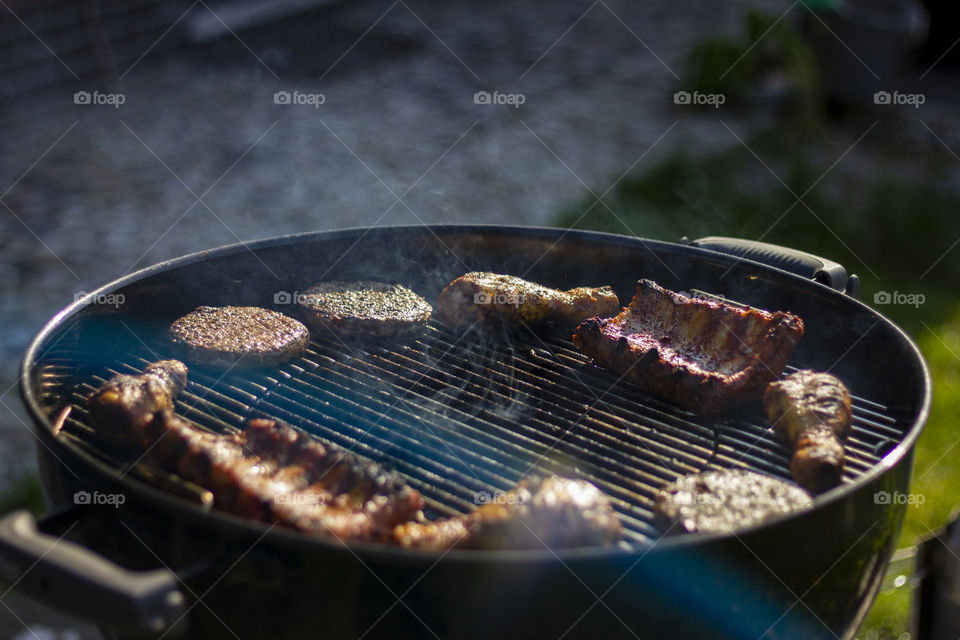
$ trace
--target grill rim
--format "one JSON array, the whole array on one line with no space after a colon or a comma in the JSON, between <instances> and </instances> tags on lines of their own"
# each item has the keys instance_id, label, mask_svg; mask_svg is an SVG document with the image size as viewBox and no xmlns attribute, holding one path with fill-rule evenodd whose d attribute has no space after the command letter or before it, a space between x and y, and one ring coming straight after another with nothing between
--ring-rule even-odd
<instances>
[{"instance_id":1,"label":"grill rim","mask_svg":"<svg viewBox=\"0 0 960 640\"><path fill-rule=\"evenodd\" d=\"M68 322L101 295L110 293L160 273L212 259L281 246L356 237L358 241L372 234L384 234L393 238L410 233L418 235L426 231L436 236L455 234L468 236L497 235L537 237L556 241L573 240L592 244L611 243L656 254L662 252L708 257L734 267L739 265L775 276L782 287L790 283L846 305L852 304L876 318L908 346L913 356L911 363L920 366L919 379L923 386L921 401L904 436L878 463L852 481L815 497L813 507L803 512L776 517L756 525L739 529L734 533L695 533L660 537L649 546L630 548L616 547L528 550L448 550L444 552L398 548L383 544L349 540L350 550L381 560L419 563L440 556L457 562L561 562L606 558L642 556L658 550L669 551L737 537L741 538L779 526L797 518L812 515L857 493L909 458L929 415L932 396L930 372L922 353L912 338L889 318L860 301L813 280L763 263L713 250L671 242L602 232L515 225L486 225L466 224L414 225L357 227L292 234L230 244L193 253L154 264L105 284L63 308L48 321L32 340L21 361L19 386L22 401L33 419L36 432L42 444L52 452L64 449L108 482L116 483L146 502L158 502L201 522L212 517L221 524L245 535L259 537L266 535L297 547L319 545L342 550L343 543L334 539L306 534L202 507L141 481L129 480L118 470L95 458L87 452L53 436L51 418L45 414L33 385L34 368L44 355L40 348L58 331L69 333Z\"/></svg>"}]
</instances>

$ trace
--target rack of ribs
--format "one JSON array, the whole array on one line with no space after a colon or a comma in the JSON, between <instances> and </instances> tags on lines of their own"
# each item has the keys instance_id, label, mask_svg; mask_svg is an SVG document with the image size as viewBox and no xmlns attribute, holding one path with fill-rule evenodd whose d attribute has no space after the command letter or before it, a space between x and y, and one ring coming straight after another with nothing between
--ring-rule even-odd
<instances>
[{"instance_id":1,"label":"rack of ribs","mask_svg":"<svg viewBox=\"0 0 960 640\"><path fill-rule=\"evenodd\" d=\"M598 364L614 372L643 389L696 413L715 414L760 397L767 384L778 378L803 333L803 322L797 315L781 311L773 312L711 300L688 297L664 288L649 280L638 281L635 295L629 306L614 318L593 317L581 323L572 337L575 345Z\"/></svg>"}]
</instances>

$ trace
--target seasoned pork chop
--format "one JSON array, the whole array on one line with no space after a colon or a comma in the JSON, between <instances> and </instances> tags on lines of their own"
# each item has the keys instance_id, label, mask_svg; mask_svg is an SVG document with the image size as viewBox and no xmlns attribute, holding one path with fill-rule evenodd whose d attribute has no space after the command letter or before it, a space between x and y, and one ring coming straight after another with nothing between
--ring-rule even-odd
<instances>
[{"instance_id":1,"label":"seasoned pork chop","mask_svg":"<svg viewBox=\"0 0 960 640\"><path fill-rule=\"evenodd\" d=\"M632 303L614 318L589 318L579 326L574 335L574 344L598 364L609 369L642 388L696 413L710 414L729 409L761 396L766 385L778 377L803 333L803 321L793 314L740 307L712 300L692 299L664 288L649 280L639 280Z\"/></svg>"},{"instance_id":2,"label":"seasoned pork chop","mask_svg":"<svg viewBox=\"0 0 960 640\"><path fill-rule=\"evenodd\" d=\"M441 292L438 302L438 319L451 328L465 330L472 326L487 327L507 326L513 330L524 326L537 330L568 334L579 322L589 317L615 315L620 309L619 299L610 287L580 287L565 291L553 289L512 276L483 272L472 272L455 279Z\"/></svg>"}]
</instances>

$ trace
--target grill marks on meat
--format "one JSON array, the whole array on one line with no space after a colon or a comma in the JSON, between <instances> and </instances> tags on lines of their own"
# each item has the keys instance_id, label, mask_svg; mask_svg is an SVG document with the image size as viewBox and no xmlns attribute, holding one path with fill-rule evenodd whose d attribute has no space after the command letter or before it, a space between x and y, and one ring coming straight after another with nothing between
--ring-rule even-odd
<instances>
[{"instance_id":1,"label":"grill marks on meat","mask_svg":"<svg viewBox=\"0 0 960 640\"><path fill-rule=\"evenodd\" d=\"M506 326L511 329L517 329L524 326L567 334L579 323L589 317L615 315L620 309L619 299L610 287L580 287L565 291L553 289L512 276L483 272L472 272L455 279L441 293L438 300L438 319L451 328L465 330L474 325L487 328Z\"/></svg>"},{"instance_id":2,"label":"grill marks on meat","mask_svg":"<svg viewBox=\"0 0 960 640\"><path fill-rule=\"evenodd\" d=\"M257 307L216 307L202 306L175 321L169 329L169 338L172 344L190 362L203 366L245 369L278 365L302 354L309 341L309 331L301 322L280 313Z\"/></svg>"},{"instance_id":3,"label":"grill marks on meat","mask_svg":"<svg viewBox=\"0 0 960 640\"><path fill-rule=\"evenodd\" d=\"M323 444L288 426L272 420L252 419L241 433L225 435L206 432L166 410L158 412L146 428L147 436L154 444L147 454L150 462L214 491L214 508L265 522L273 522L305 532L354 540L386 540L395 525L415 517L424 506L420 494L405 484L399 476L330 445Z\"/></svg>"},{"instance_id":4,"label":"grill marks on meat","mask_svg":"<svg viewBox=\"0 0 960 640\"><path fill-rule=\"evenodd\" d=\"M639 280L632 303L614 318L589 318L578 327L573 337L575 345L598 364L607 368L646 390L691 411L704 414L718 413L760 396L767 384L779 377L803 331L803 321L794 314L739 307L711 300L692 299L664 288L649 280Z\"/></svg>"},{"instance_id":5,"label":"grill marks on meat","mask_svg":"<svg viewBox=\"0 0 960 640\"><path fill-rule=\"evenodd\" d=\"M404 547L427 549L535 549L614 545L622 536L622 525L607 496L589 482L552 476L545 479L527 477L512 491L497 496L493 503L483 505L467 515L426 523L410 522L398 525L394 531L395 542Z\"/></svg>"},{"instance_id":6,"label":"grill marks on meat","mask_svg":"<svg viewBox=\"0 0 960 640\"><path fill-rule=\"evenodd\" d=\"M679 478L659 491L655 499L654 518L657 525L668 534L689 533L726 533L761 523L771 518L810 508L813 502L806 492L790 483L772 477L744 470L724 470L703 472Z\"/></svg>"},{"instance_id":7,"label":"grill marks on meat","mask_svg":"<svg viewBox=\"0 0 960 640\"><path fill-rule=\"evenodd\" d=\"M768 386L763 401L766 412L777 436L794 451L790 466L793 477L802 486L818 494L841 483L845 458L844 443L849 433L852 419L851 399L848 390L840 380L831 374L802 370Z\"/></svg>"},{"instance_id":8,"label":"grill marks on meat","mask_svg":"<svg viewBox=\"0 0 960 640\"><path fill-rule=\"evenodd\" d=\"M433 309L425 299L403 285L368 281L353 282L324 282L308 288L298 296L298 306L300 315L312 330L321 337L331 332L341 337L396 337L421 330L431 317Z\"/></svg>"},{"instance_id":9,"label":"grill marks on meat","mask_svg":"<svg viewBox=\"0 0 960 640\"><path fill-rule=\"evenodd\" d=\"M149 364L140 375L121 374L113 377L90 396L88 402L91 423L105 436L121 444L145 448L144 427L157 411L172 410L174 398L186 387L188 369L182 362L175 360L165 360Z\"/></svg>"}]
</instances>

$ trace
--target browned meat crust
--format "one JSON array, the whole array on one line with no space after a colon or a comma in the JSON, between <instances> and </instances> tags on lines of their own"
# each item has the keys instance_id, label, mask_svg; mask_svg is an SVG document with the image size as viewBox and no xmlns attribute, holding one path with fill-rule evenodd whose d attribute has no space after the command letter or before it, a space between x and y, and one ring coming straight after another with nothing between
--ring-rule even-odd
<instances>
[{"instance_id":1,"label":"browned meat crust","mask_svg":"<svg viewBox=\"0 0 960 640\"><path fill-rule=\"evenodd\" d=\"M403 285L368 281L353 282L326 282L310 287L300 294L297 301L300 315L318 337L326 337L330 331L341 337L394 337L421 330L432 316L432 306L424 299Z\"/></svg>"},{"instance_id":2,"label":"browned meat crust","mask_svg":"<svg viewBox=\"0 0 960 640\"><path fill-rule=\"evenodd\" d=\"M155 443L146 453L152 463L211 490L214 494L214 507L227 512L267 522L275 522L301 531L353 540L388 540L395 524L413 519L424 506L419 492L407 486L400 477L334 446L323 444L306 435L273 420L251 420L240 434L223 435L206 432L166 410L157 413L146 429L149 440Z\"/></svg>"},{"instance_id":3,"label":"browned meat crust","mask_svg":"<svg viewBox=\"0 0 960 640\"><path fill-rule=\"evenodd\" d=\"M549 549L589 546L603 546L615 544L622 537L622 525L607 496L591 483L553 476L545 479L527 478L520 482L516 489L493 497L491 502L464 516L427 523L410 522L398 525L393 533L400 546L425 549L444 549L452 547L470 549Z\"/></svg>"},{"instance_id":4,"label":"browned meat crust","mask_svg":"<svg viewBox=\"0 0 960 640\"><path fill-rule=\"evenodd\" d=\"M803 333L803 321L795 315L779 311L774 313L752 308L742 308L713 300L693 299L666 289L649 280L640 280L631 305L614 318L589 318L578 327L573 337L575 345L596 362L646 390L691 411L704 414L721 412L761 396L766 385L778 377Z\"/></svg>"},{"instance_id":5,"label":"browned meat crust","mask_svg":"<svg viewBox=\"0 0 960 640\"><path fill-rule=\"evenodd\" d=\"M303 323L277 312L257 307L214 307L202 306L175 321L169 329L169 337L173 346L190 362L203 366L245 369L278 365L303 353L309 341L309 332Z\"/></svg>"},{"instance_id":6,"label":"browned meat crust","mask_svg":"<svg viewBox=\"0 0 960 640\"><path fill-rule=\"evenodd\" d=\"M811 491L822 492L841 483L845 457L843 443L849 434L852 417L851 399L848 390L840 380L831 374L802 370L768 386L764 396L764 407L776 433L794 452L791 462L791 472L798 483Z\"/></svg>"},{"instance_id":7,"label":"browned meat crust","mask_svg":"<svg viewBox=\"0 0 960 640\"><path fill-rule=\"evenodd\" d=\"M706 471L681 477L658 492L655 499L654 512L655 523L668 534L688 533L726 533L758 524L768 519L812 507L812 502L808 494L800 488L779 479L744 470Z\"/></svg>"},{"instance_id":8,"label":"browned meat crust","mask_svg":"<svg viewBox=\"0 0 960 640\"><path fill-rule=\"evenodd\" d=\"M472 272L455 279L441 293L438 300L438 319L452 328L463 330L475 325L481 327L494 327L505 326L515 329L525 326L532 329L569 334L578 323L589 317L615 315L620 309L619 299L610 287L582 287L564 291L553 289L512 276L482 272Z\"/></svg>"},{"instance_id":9,"label":"browned meat crust","mask_svg":"<svg viewBox=\"0 0 960 640\"><path fill-rule=\"evenodd\" d=\"M113 377L91 395L88 400L91 423L104 431L104 435L119 443L131 446L145 446L143 428L157 411L173 408L173 400L186 386L188 369L182 362L175 360L166 360L149 364L140 375L121 374Z\"/></svg>"}]
</instances>

